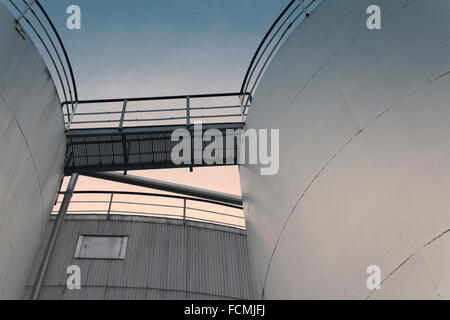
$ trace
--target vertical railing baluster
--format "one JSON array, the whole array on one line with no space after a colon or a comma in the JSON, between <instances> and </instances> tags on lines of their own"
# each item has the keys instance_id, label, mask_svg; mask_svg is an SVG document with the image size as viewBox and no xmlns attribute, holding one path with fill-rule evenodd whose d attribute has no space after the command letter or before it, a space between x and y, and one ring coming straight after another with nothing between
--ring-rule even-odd
<instances>
[{"instance_id":1,"label":"vertical railing baluster","mask_svg":"<svg viewBox=\"0 0 450 320\"><path fill-rule=\"evenodd\" d=\"M186 99L186 124L188 128L191 124L190 113L190 96L187 96Z\"/></svg>"},{"instance_id":2,"label":"vertical railing baluster","mask_svg":"<svg viewBox=\"0 0 450 320\"><path fill-rule=\"evenodd\" d=\"M243 124L245 121L245 117L244 112L245 114L244 105L244 100L245 94L241 96L240 97L240 103L241 119Z\"/></svg>"},{"instance_id":3,"label":"vertical railing baluster","mask_svg":"<svg viewBox=\"0 0 450 320\"><path fill-rule=\"evenodd\" d=\"M67 118L67 122L65 127L66 129L67 132L69 130L69 126L71 114L68 103L66 105Z\"/></svg>"},{"instance_id":4,"label":"vertical railing baluster","mask_svg":"<svg viewBox=\"0 0 450 320\"><path fill-rule=\"evenodd\" d=\"M186 205L186 198L184 198L183 201L183 225L187 224L186 223L186 208L187 210Z\"/></svg>"},{"instance_id":5,"label":"vertical railing baluster","mask_svg":"<svg viewBox=\"0 0 450 320\"><path fill-rule=\"evenodd\" d=\"M70 127L76 114L76 111L78 106L78 102L76 102L72 109L72 111L70 114L69 108L67 103L68 120L68 122L66 126L66 131L69 131L70 129Z\"/></svg>"},{"instance_id":6,"label":"vertical railing baluster","mask_svg":"<svg viewBox=\"0 0 450 320\"><path fill-rule=\"evenodd\" d=\"M190 96L186 96L186 125L188 130L190 130L191 122L191 98ZM194 148L193 141L191 138L191 161L190 172L193 172L193 167L192 165L194 161L193 162L194 151L193 146Z\"/></svg>"},{"instance_id":7,"label":"vertical railing baluster","mask_svg":"<svg viewBox=\"0 0 450 320\"><path fill-rule=\"evenodd\" d=\"M114 195L114 194L112 191L110 198L108 209L107 216L107 220L111 219L110 218L112 204Z\"/></svg>"},{"instance_id":8,"label":"vertical railing baluster","mask_svg":"<svg viewBox=\"0 0 450 320\"><path fill-rule=\"evenodd\" d=\"M125 99L123 103L122 114L121 112L121 117L119 125L119 131L122 131L126 112L128 100Z\"/></svg>"}]
</instances>

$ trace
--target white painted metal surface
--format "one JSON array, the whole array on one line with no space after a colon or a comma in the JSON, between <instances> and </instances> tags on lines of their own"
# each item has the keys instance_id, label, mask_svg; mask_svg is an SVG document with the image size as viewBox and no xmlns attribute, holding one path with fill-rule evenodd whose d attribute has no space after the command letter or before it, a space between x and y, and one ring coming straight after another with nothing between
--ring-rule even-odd
<instances>
[{"instance_id":1,"label":"white painted metal surface","mask_svg":"<svg viewBox=\"0 0 450 320\"><path fill-rule=\"evenodd\" d=\"M62 176L65 147L64 127L62 113L54 84L43 60L30 39L23 39L16 29L15 20L4 6L0 3L0 299L12 299L20 297L44 231Z\"/></svg>"},{"instance_id":2,"label":"white painted metal surface","mask_svg":"<svg viewBox=\"0 0 450 320\"><path fill-rule=\"evenodd\" d=\"M446 0L372 0L344 1L324 0L287 40L271 63L258 87L247 121L247 128L280 128L280 170L277 176L260 176L258 166L244 166L240 168L247 227L250 259L255 272L257 296L261 298L350 299L379 298L450 298L449 237L445 232L450 228L450 110L449 106L450 96L450 2ZM367 6L378 4L382 11L382 30L366 29ZM382 290L370 291L366 285L368 265L381 266Z\"/></svg>"}]
</instances>

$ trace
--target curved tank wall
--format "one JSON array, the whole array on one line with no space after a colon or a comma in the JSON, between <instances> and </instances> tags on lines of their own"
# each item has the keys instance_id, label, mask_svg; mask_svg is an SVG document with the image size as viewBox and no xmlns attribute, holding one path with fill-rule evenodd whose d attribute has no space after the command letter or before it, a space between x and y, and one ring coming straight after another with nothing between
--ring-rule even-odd
<instances>
[{"instance_id":1,"label":"curved tank wall","mask_svg":"<svg viewBox=\"0 0 450 320\"><path fill-rule=\"evenodd\" d=\"M147 217L111 215L108 221L105 215L68 215L61 230L44 282L40 299L103 300L131 299L135 300L212 299L250 299L254 296L249 267L245 231L238 229L204 223L189 221L184 225L181 220ZM92 259L76 259L74 255L79 235L110 236L127 236L128 240L124 260ZM66 270L69 265L76 265L80 267L81 277L81 290L69 290L66 284L68 277ZM29 298L45 247L43 242L23 294L23 298ZM54 220L53 216L47 228L46 239L50 235Z\"/></svg>"},{"instance_id":2,"label":"curved tank wall","mask_svg":"<svg viewBox=\"0 0 450 320\"><path fill-rule=\"evenodd\" d=\"M276 176L260 176L258 166L241 166L240 170L247 223L248 244L258 297L272 299L283 298L318 299L411 298L450 298L450 236L446 234L450 227L450 125L450 2L446 0L378 0L342 1L324 0L288 38L272 61L257 89L247 121L247 128L280 128L280 170ZM366 29L367 7L373 4L379 5L382 11L382 30ZM381 268L382 289L373 291L367 288L367 268L372 264Z\"/></svg>"},{"instance_id":3,"label":"curved tank wall","mask_svg":"<svg viewBox=\"0 0 450 320\"><path fill-rule=\"evenodd\" d=\"M41 56L29 38L23 39L15 28L15 20L8 10L0 3L0 299L11 299L20 298L34 259L62 178L65 147L65 140L63 118L58 96L52 79Z\"/></svg>"}]
</instances>

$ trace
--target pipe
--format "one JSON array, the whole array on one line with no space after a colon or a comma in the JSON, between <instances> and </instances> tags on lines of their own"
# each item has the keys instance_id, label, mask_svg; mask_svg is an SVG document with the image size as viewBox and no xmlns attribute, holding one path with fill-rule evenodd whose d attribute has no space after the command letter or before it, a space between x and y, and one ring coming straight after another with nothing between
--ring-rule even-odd
<instances>
[{"instance_id":1,"label":"pipe","mask_svg":"<svg viewBox=\"0 0 450 320\"><path fill-rule=\"evenodd\" d=\"M237 205L242 205L242 197L235 195L199 188L183 185L152 179L129 175L126 176L121 174L110 172L105 173L83 173L82 175L90 177L138 186L143 187L191 196L226 203Z\"/></svg>"},{"instance_id":2,"label":"pipe","mask_svg":"<svg viewBox=\"0 0 450 320\"><path fill-rule=\"evenodd\" d=\"M61 205L55 222L43 257L41 263L36 279L30 299L33 300L38 300L41 292L42 286L47 270L50 259L60 230L65 218L76 184L79 175L77 173L72 175L68 184L64 198Z\"/></svg>"}]
</instances>

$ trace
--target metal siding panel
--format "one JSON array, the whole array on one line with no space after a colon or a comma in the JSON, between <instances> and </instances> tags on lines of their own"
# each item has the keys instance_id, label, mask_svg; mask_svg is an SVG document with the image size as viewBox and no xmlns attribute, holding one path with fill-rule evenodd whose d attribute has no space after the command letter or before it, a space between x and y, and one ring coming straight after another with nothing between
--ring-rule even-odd
<instances>
[{"instance_id":1,"label":"metal siding panel","mask_svg":"<svg viewBox=\"0 0 450 320\"><path fill-rule=\"evenodd\" d=\"M146 289L124 288L107 288L106 291L105 299L108 300L146 300L147 298L147 291Z\"/></svg>"},{"instance_id":2,"label":"metal siding panel","mask_svg":"<svg viewBox=\"0 0 450 320\"><path fill-rule=\"evenodd\" d=\"M82 289L80 290L71 290L65 289L63 295L63 300L103 300L105 297L105 287L82 287Z\"/></svg>"},{"instance_id":3,"label":"metal siding panel","mask_svg":"<svg viewBox=\"0 0 450 320\"><path fill-rule=\"evenodd\" d=\"M65 287L59 286L44 286L41 291L40 300L60 300L62 299Z\"/></svg>"},{"instance_id":4,"label":"metal siding panel","mask_svg":"<svg viewBox=\"0 0 450 320\"><path fill-rule=\"evenodd\" d=\"M246 245L246 237L243 233L200 223L182 225L151 218L143 218L136 220L121 217L121 221L105 221L103 216L93 218L88 216L81 218L77 216L68 216L58 240L45 282L45 293L41 298L50 299L182 299L207 299L252 298L250 276ZM129 235L126 258L123 260L73 259L79 234L104 235ZM82 290L70 291L66 289L66 267L71 264L80 265L82 276ZM23 296L27 297L32 287L26 287Z\"/></svg>"},{"instance_id":5,"label":"metal siding panel","mask_svg":"<svg viewBox=\"0 0 450 320\"><path fill-rule=\"evenodd\" d=\"M32 290L32 286L26 286L22 294L21 300L22 299L23 300L29 300L31 296Z\"/></svg>"}]
</instances>

